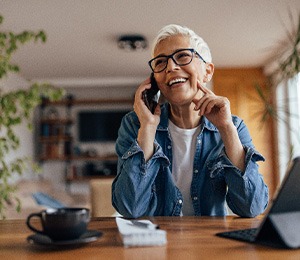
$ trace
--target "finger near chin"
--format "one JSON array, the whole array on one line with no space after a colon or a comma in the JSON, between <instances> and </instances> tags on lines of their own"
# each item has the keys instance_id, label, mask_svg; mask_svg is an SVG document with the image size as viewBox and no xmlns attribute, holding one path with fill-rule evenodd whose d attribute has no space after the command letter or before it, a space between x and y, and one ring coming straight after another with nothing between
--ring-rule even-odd
<instances>
[{"instance_id":1,"label":"finger near chin","mask_svg":"<svg viewBox=\"0 0 300 260\"><path fill-rule=\"evenodd\" d=\"M199 82L197 85L199 90L200 90L205 94L209 94L215 96L214 92L205 86L203 85Z\"/></svg>"},{"instance_id":2,"label":"finger near chin","mask_svg":"<svg viewBox=\"0 0 300 260\"><path fill-rule=\"evenodd\" d=\"M216 106L215 100L208 100L201 108L202 111L203 109L203 115L206 115L211 113L213 108Z\"/></svg>"},{"instance_id":3,"label":"finger near chin","mask_svg":"<svg viewBox=\"0 0 300 260\"><path fill-rule=\"evenodd\" d=\"M194 99L193 101L192 99L192 103L196 106L194 106L194 110L198 110L199 102L199 100Z\"/></svg>"},{"instance_id":4,"label":"finger near chin","mask_svg":"<svg viewBox=\"0 0 300 260\"><path fill-rule=\"evenodd\" d=\"M201 80L198 80L197 83L197 87L203 91L204 92L208 92L209 89L206 87L204 86L206 85L202 85L204 84L199 81Z\"/></svg>"},{"instance_id":5,"label":"finger near chin","mask_svg":"<svg viewBox=\"0 0 300 260\"><path fill-rule=\"evenodd\" d=\"M205 88L204 87L200 82L199 80L197 83L197 88L203 92L203 93L207 93Z\"/></svg>"}]
</instances>

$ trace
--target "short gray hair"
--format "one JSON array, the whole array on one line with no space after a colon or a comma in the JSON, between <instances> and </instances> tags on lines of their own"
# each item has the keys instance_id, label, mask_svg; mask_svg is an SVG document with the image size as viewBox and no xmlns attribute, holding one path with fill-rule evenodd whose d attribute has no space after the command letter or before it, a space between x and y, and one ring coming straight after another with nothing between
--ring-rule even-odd
<instances>
[{"instance_id":1,"label":"short gray hair","mask_svg":"<svg viewBox=\"0 0 300 260\"><path fill-rule=\"evenodd\" d=\"M157 45L163 40L171 36L181 34L181 35L189 37L191 46L193 48L202 56L204 60L208 62L212 62L212 58L210 50L206 42L192 30L184 26L182 26L174 24L169 24L164 27L159 31L157 36L156 37L153 42L152 55L153 58L154 56L154 52Z\"/></svg>"}]
</instances>

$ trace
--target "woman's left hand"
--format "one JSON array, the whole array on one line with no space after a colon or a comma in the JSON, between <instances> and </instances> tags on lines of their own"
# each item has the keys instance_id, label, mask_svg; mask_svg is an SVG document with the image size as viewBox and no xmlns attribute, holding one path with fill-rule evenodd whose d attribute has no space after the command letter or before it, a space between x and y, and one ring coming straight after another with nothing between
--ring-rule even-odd
<instances>
[{"instance_id":1,"label":"woman's left hand","mask_svg":"<svg viewBox=\"0 0 300 260\"><path fill-rule=\"evenodd\" d=\"M229 100L225 97L215 95L211 90L204 86L200 84L198 80L197 85L198 89L203 92L203 96L199 99L194 99L193 102L195 105L195 110L199 110L199 115L201 116L203 115L212 123L219 129L221 129L226 127L230 124L232 124L230 105L230 104Z\"/></svg>"}]
</instances>

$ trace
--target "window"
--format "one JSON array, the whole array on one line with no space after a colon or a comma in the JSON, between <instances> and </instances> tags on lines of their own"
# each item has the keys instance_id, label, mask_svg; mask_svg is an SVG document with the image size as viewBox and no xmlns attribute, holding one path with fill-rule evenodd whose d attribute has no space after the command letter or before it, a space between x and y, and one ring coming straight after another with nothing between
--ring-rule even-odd
<instances>
[{"instance_id":1,"label":"window","mask_svg":"<svg viewBox=\"0 0 300 260\"><path fill-rule=\"evenodd\" d=\"M279 165L280 181L282 180L285 174L289 161L294 158L300 155L300 122L299 118L300 112L300 73L293 78L292 78L286 82L283 82L278 86L276 94L277 98L278 118L277 124L278 128L278 143L279 161Z\"/></svg>"}]
</instances>

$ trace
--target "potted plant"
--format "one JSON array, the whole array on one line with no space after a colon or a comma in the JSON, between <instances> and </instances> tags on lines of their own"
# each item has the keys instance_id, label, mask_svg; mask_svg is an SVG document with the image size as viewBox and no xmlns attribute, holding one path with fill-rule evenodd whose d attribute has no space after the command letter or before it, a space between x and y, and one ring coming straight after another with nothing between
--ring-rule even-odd
<instances>
[{"instance_id":1,"label":"potted plant","mask_svg":"<svg viewBox=\"0 0 300 260\"><path fill-rule=\"evenodd\" d=\"M266 92L264 92L262 87L258 83L255 87L257 92L260 99L263 103L265 109L261 115L262 121L266 121L270 117L277 120L281 120L278 116L278 108L274 104L272 100L274 95L273 94L274 87L278 86L281 81L287 80L292 78L300 72L300 13L298 16L298 21L299 22L295 23L291 11L289 11L292 27L291 29L286 29L286 38L276 44L272 49L274 54L267 63L273 64L273 71L269 74L269 78Z\"/></svg>"},{"instance_id":2,"label":"potted plant","mask_svg":"<svg viewBox=\"0 0 300 260\"><path fill-rule=\"evenodd\" d=\"M298 126L296 129L291 125L291 121L298 120L300 116L298 112L291 111L291 107L296 106L297 99L284 96L280 97L282 102L275 102L277 87L282 84L286 87L288 81L292 80L294 85L295 83L296 75L300 73L300 14L299 12L296 21L290 9L289 11L290 22L291 26L289 28L284 24L286 36L285 38L277 42L271 49L273 55L267 62L270 66L266 88L264 88L257 83L255 86L258 98L263 105L263 111L259 111L259 115L262 123L267 122L269 119L274 120L279 124L285 127L289 133L299 138L299 131ZM283 157L282 161L278 160L279 165L284 162L284 168L288 167L295 155L295 144L292 142L288 144L287 151L288 153L286 157L278 154L278 157ZM287 146L285 142L283 146Z\"/></svg>"},{"instance_id":3,"label":"potted plant","mask_svg":"<svg viewBox=\"0 0 300 260\"><path fill-rule=\"evenodd\" d=\"M24 31L20 33L0 31L0 218L5 218L5 210L9 201L17 205L15 210L20 211L21 207L20 199L14 195L15 187L12 180L16 175L22 175L28 167L35 167L30 158L17 157L9 161L5 160L7 154L18 149L20 145L20 137L16 134L15 127L27 123L29 129L32 128L31 119L34 110L41 102L43 96L52 100L58 100L63 96L64 92L62 89L53 87L49 84L43 83L32 83L29 87L16 90L10 90L10 86L3 86L3 79L11 73L18 73L20 70L19 66L11 62L12 55L24 44L32 41L37 42L46 42L46 35L44 31L32 32L34 31ZM0 14L0 26L3 22L3 18Z\"/></svg>"}]
</instances>

